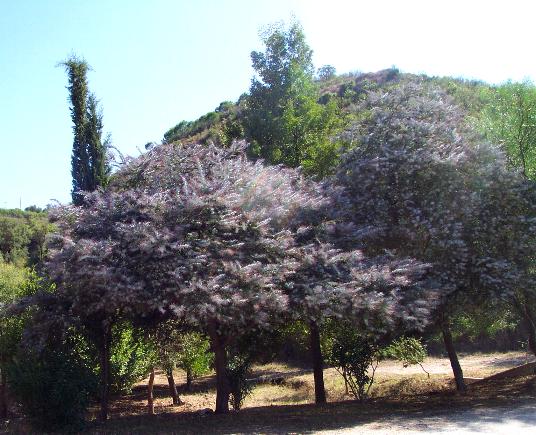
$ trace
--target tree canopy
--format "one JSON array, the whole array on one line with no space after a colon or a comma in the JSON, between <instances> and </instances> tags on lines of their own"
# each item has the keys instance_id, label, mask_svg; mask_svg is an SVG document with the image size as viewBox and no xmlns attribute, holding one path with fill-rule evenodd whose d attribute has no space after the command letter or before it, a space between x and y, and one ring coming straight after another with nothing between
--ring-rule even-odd
<instances>
[{"instance_id":1,"label":"tree canopy","mask_svg":"<svg viewBox=\"0 0 536 435\"><path fill-rule=\"evenodd\" d=\"M252 65L258 75L252 81L246 105L245 116L246 135L252 142L251 151L253 155L262 157L271 163L281 163L293 167L303 165L306 170L315 175L324 176L331 168L338 152L337 144L330 139L334 131L341 125L338 108L334 100L324 105L318 103L318 89L314 81L314 68L312 62L312 51L307 44L301 26L294 22L287 30L282 26L271 27L264 32L262 39L266 48L265 52L251 52Z\"/></svg>"}]
</instances>

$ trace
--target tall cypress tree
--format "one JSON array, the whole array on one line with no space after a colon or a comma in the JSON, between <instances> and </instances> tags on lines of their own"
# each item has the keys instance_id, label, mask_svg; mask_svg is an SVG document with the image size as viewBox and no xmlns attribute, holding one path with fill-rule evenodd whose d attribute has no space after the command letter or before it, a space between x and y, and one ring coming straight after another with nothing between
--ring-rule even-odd
<instances>
[{"instance_id":1,"label":"tall cypress tree","mask_svg":"<svg viewBox=\"0 0 536 435\"><path fill-rule=\"evenodd\" d=\"M88 192L98 189L96 188L106 186L110 173L110 168L106 156L106 149L108 145L108 140L102 140L103 121L102 123L102 112L98 105L98 101L93 93L90 93L87 102L87 113L86 136L86 140L89 162Z\"/></svg>"},{"instance_id":2,"label":"tall cypress tree","mask_svg":"<svg viewBox=\"0 0 536 435\"><path fill-rule=\"evenodd\" d=\"M90 68L86 61L74 55L60 64L65 67L68 77L69 84L67 88L69 92L70 109L74 135L71 161L72 167L72 196L73 204L80 206L83 202L82 191L94 191L100 186L106 185L110 170L106 157L106 143L102 143L102 114L99 109L96 97L88 91L87 72Z\"/></svg>"}]
</instances>

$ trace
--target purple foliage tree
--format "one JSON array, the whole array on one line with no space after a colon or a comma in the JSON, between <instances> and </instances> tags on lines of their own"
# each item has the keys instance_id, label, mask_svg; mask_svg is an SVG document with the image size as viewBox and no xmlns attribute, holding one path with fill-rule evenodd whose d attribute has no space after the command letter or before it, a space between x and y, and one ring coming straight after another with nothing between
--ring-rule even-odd
<instances>
[{"instance_id":1,"label":"purple foliage tree","mask_svg":"<svg viewBox=\"0 0 536 435\"><path fill-rule=\"evenodd\" d=\"M56 238L48 268L57 283L56 297L64 303L66 316L74 316L101 341L95 340L102 354L101 362L103 390L102 417L107 415L106 368L110 361L105 339L113 322L124 317L138 323L155 324L171 317L190 327L202 330L209 336L214 353L217 384L216 413L228 412L230 388L227 372L227 347L245 331L272 328L297 310L311 321L313 343L315 323L325 316L351 316L372 327L373 319L380 330L396 323L394 319L413 324L421 324L427 313L419 291L413 299L402 289L409 288L423 267L414 262L378 260L365 261L360 252L342 252L303 236L306 226L316 225L327 216L324 209L328 203L319 184L304 179L297 170L249 162L244 153L244 143L225 149L195 145L162 145L126 165L116 175L108 191L87 194L84 207L60 207L54 213L61 232Z\"/></svg>"},{"instance_id":2,"label":"purple foliage tree","mask_svg":"<svg viewBox=\"0 0 536 435\"><path fill-rule=\"evenodd\" d=\"M344 158L333 181L335 200L347 220L353 222L359 230L356 234L359 244L368 256L388 252L397 257L410 257L432 265L430 282L443 292L442 302L436 313L436 323L440 326L459 390L465 390L462 371L452 341L449 324L451 315L467 306L494 298L508 298L527 274L525 255L529 255L534 222L534 208L531 204L532 188L523 181L518 174L506 170L504 156L494 147L484 144L476 144L475 138L463 122L464 115L440 89L421 83L407 83L383 93L371 93L358 110L369 115L346 131L346 139L356 146ZM499 198L504 198L509 204L502 208Z\"/></svg>"}]
</instances>

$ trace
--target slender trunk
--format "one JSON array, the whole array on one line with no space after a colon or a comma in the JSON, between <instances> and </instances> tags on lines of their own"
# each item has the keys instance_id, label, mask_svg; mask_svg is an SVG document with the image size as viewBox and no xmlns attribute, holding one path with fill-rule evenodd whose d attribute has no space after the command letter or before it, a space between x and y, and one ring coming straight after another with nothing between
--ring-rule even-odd
<instances>
[{"instance_id":1,"label":"slender trunk","mask_svg":"<svg viewBox=\"0 0 536 435\"><path fill-rule=\"evenodd\" d=\"M192 368L187 368L186 371L186 391L190 392L191 390L193 378Z\"/></svg>"},{"instance_id":2,"label":"slender trunk","mask_svg":"<svg viewBox=\"0 0 536 435\"><path fill-rule=\"evenodd\" d=\"M100 412L100 420L105 422L108 418L109 410L110 374L110 355L111 337L109 328L106 328L102 334L102 339L99 347L100 367L101 377L100 381L101 385L101 392L100 403L101 407Z\"/></svg>"},{"instance_id":3,"label":"slender trunk","mask_svg":"<svg viewBox=\"0 0 536 435\"><path fill-rule=\"evenodd\" d=\"M320 344L320 334L318 326L315 321L310 321L310 342L311 354L313 361L314 380L315 388L315 404L326 404L326 396L323 375L323 359Z\"/></svg>"},{"instance_id":4,"label":"slender trunk","mask_svg":"<svg viewBox=\"0 0 536 435\"><path fill-rule=\"evenodd\" d=\"M346 369L343 369L343 377L345 385L345 395L348 395L349 393L349 388L347 376L347 372Z\"/></svg>"},{"instance_id":5,"label":"slender trunk","mask_svg":"<svg viewBox=\"0 0 536 435\"><path fill-rule=\"evenodd\" d=\"M216 398L216 406L215 413L221 414L229 412L229 407L230 385L227 373L227 358L224 341L219 333L217 332L216 325L211 324L208 331L210 336L212 349L215 355L214 364L215 364L217 393Z\"/></svg>"},{"instance_id":6,"label":"slender trunk","mask_svg":"<svg viewBox=\"0 0 536 435\"><path fill-rule=\"evenodd\" d=\"M173 401L173 405L178 406L176 405L181 405L183 404L177 391L175 380L174 381L173 369L169 368L171 369L167 369L166 375L167 377L170 393L171 396Z\"/></svg>"},{"instance_id":7,"label":"slender trunk","mask_svg":"<svg viewBox=\"0 0 536 435\"><path fill-rule=\"evenodd\" d=\"M155 371L153 366L151 370L148 383L148 392L147 390L148 398L148 414L150 415L154 415L154 395L153 393L154 387Z\"/></svg>"},{"instance_id":8,"label":"slender trunk","mask_svg":"<svg viewBox=\"0 0 536 435\"><path fill-rule=\"evenodd\" d=\"M7 418L8 413L7 386L7 378L3 363L0 367L0 418Z\"/></svg>"},{"instance_id":9,"label":"slender trunk","mask_svg":"<svg viewBox=\"0 0 536 435\"><path fill-rule=\"evenodd\" d=\"M467 388L463 376L463 372L460 364L458 358L457 354L454 347L453 342L450 326L446 320L442 325L442 333L444 342L450 361L454 376L455 377L456 387L459 392L465 392Z\"/></svg>"}]
</instances>

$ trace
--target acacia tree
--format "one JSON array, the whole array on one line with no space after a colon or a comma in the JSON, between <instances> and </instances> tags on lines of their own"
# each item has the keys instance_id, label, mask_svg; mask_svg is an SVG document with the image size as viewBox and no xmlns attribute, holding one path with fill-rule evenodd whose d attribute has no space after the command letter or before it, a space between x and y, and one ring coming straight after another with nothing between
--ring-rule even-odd
<instances>
[{"instance_id":1,"label":"acacia tree","mask_svg":"<svg viewBox=\"0 0 536 435\"><path fill-rule=\"evenodd\" d=\"M167 274L154 275L144 253L140 252L141 274L151 280L146 288L154 288L159 299L168 301L168 309L174 316L183 317L185 322L198 326L210 337L217 377L216 412L227 412L230 388L227 372L227 358L226 349L244 330L270 328L273 321L286 309L287 299L281 288L286 276L294 266L288 258L293 242L291 233L284 228L305 209L318 201L312 193L300 190L301 179L296 171L250 163L243 153L244 146L235 146L225 150L196 145L187 147L166 145L157 148L120 171L118 179L119 186L132 185L142 186L150 192L168 192L159 223L171 239L164 248L170 250L170 267ZM157 246L162 247L161 237Z\"/></svg>"},{"instance_id":2,"label":"acacia tree","mask_svg":"<svg viewBox=\"0 0 536 435\"><path fill-rule=\"evenodd\" d=\"M477 304L497 298L509 298L519 278L526 272L524 256L530 253L529 240L533 223L527 216L529 201L520 199L529 188L518 176L506 171L504 158L498 150L486 145L477 145L463 123L463 114L441 90L410 83L383 93L371 93L361 109L367 110L370 116L347 132L348 137L360 144L346 155L332 183L341 189L335 201L353 206L344 208L348 219L361 228L360 242L368 255L389 251L397 256L409 256L430 264L435 286L444 290L446 295L436 313L436 322L441 330L459 390L465 390L462 371L453 345L450 330L450 317L469 304ZM497 199L507 194L512 200L512 205L502 210ZM508 250L496 249L507 244ZM527 230L523 237L520 227Z\"/></svg>"}]
</instances>

